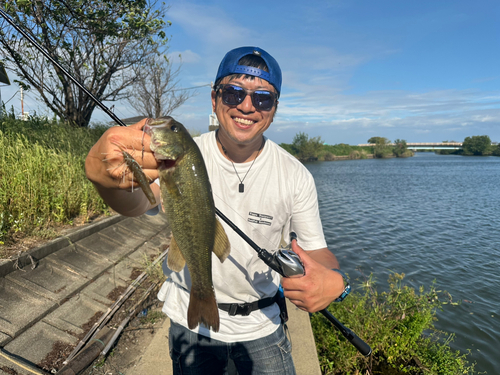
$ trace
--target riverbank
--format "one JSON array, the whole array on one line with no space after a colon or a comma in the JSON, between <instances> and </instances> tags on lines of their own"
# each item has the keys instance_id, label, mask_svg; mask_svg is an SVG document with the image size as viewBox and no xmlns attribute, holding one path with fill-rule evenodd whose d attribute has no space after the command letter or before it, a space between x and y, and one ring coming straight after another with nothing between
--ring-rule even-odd
<instances>
[{"instance_id":1,"label":"riverbank","mask_svg":"<svg viewBox=\"0 0 500 375\"><path fill-rule=\"evenodd\" d=\"M0 311L0 374L17 375L47 374L61 368L63 363L75 346L116 303L131 285L136 285L144 257L155 258L168 245L170 231L164 215L129 218L116 215L67 233L62 237L27 252L25 265L21 263L4 265L0 282L0 292L3 302ZM82 374L104 375L111 373L142 374L172 374L168 352L168 320L161 312L161 306L153 290L142 305L136 306L150 282L147 278L111 317L106 326L114 331L132 311L141 312L133 315L107 357L99 357ZM289 329L294 345L292 353L299 375L320 375L320 369L308 314L289 304Z\"/></svg>"}]
</instances>

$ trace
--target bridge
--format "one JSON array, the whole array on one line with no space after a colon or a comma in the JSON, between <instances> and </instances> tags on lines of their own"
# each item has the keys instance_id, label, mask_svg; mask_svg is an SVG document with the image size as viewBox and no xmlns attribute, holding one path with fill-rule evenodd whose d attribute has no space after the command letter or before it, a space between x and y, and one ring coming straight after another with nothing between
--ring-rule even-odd
<instances>
[{"instance_id":1,"label":"bridge","mask_svg":"<svg viewBox=\"0 0 500 375\"><path fill-rule=\"evenodd\" d=\"M436 149L462 149L462 142L440 142L438 143L407 143L407 148L413 150ZM365 147L376 146L376 144L357 144L361 147ZM389 143L388 146L395 146L395 143Z\"/></svg>"}]
</instances>

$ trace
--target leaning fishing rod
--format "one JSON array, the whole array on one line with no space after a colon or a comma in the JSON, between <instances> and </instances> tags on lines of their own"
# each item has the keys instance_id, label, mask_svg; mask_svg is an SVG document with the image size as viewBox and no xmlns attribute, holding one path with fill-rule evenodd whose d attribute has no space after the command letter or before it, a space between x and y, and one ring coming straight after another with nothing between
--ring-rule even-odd
<instances>
[{"instance_id":1,"label":"leaning fishing rod","mask_svg":"<svg viewBox=\"0 0 500 375\"><path fill-rule=\"evenodd\" d=\"M215 208L217 215L225 222L257 252L259 257L272 269L284 277L304 276L304 269L299 257L294 252L284 249L278 250L274 255L258 246L219 210ZM116 122L121 126L127 126L112 112L81 83L75 78L46 52L32 37L14 23L4 11L0 8L0 15L21 34L70 79L82 90L107 114ZM353 332L342 324L325 308L320 311L344 336L359 352L365 356L369 356L372 351L370 346L361 339Z\"/></svg>"},{"instance_id":2,"label":"leaning fishing rod","mask_svg":"<svg viewBox=\"0 0 500 375\"><path fill-rule=\"evenodd\" d=\"M266 250L261 248L243 232L229 219L219 210L215 208L217 215L227 224L246 242L256 251L260 259L264 261L269 267L284 277L299 277L305 274L303 265L297 254L290 250L286 249L279 249L276 253L271 253ZM342 334L362 355L369 356L372 351L371 347L354 333L353 331L346 327L341 323L326 309L318 311L329 320ZM291 233L292 239L296 239L295 233Z\"/></svg>"}]
</instances>

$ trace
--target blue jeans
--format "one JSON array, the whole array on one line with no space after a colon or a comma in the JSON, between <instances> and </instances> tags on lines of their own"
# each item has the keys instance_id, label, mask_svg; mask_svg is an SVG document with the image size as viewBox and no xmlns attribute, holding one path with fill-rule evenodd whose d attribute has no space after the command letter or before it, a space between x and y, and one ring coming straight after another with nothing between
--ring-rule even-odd
<instances>
[{"instance_id":1,"label":"blue jeans","mask_svg":"<svg viewBox=\"0 0 500 375\"><path fill-rule=\"evenodd\" d=\"M291 345L285 334L283 326L279 327L275 332L263 338L250 341L231 343L226 343L201 335L192 332L186 328L174 322L171 322L169 337L170 354L173 364L173 375L227 375L229 358L233 361L239 375L255 375L259 374L276 375L295 375L295 370L291 354Z\"/></svg>"}]
</instances>

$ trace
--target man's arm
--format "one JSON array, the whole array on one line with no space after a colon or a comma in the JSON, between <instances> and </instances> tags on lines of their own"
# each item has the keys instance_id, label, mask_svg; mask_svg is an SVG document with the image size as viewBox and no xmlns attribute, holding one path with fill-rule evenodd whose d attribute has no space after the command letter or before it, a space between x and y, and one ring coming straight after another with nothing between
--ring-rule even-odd
<instances>
[{"instance_id":1,"label":"man's arm","mask_svg":"<svg viewBox=\"0 0 500 375\"><path fill-rule=\"evenodd\" d=\"M297 245L296 240L292 240L292 249L301 259L304 265L305 273L304 277L282 278L281 283L283 287L285 296L300 309L311 313L319 311L327 307L330 303L341 295L344 290L344 282L342 277L338 272L330 270L334 268L339 269L339 264L335 255L326 248L310 251L305 251Z\"/></svg>"},{"instance_id":2,"label":"man's arm","mask_svg":"<svg viewBox=\"0 0 500 375\"><path fill-rule=\"evenodd\" d=\"M133 177L131 173L123 173L127 170L123 158L122 149L126 150L138 161L149 180L153 181L158 177L157 162L149 147L150 137L142 131L147 119L144 119L138 123L127 127L114 127L107 130L89 152L85 162L86 177L93 183L101 197L112 209L125 216L139 216L154 207L148 200ZM157 205L160 201L160 192L157 184L150 184L156 199Z\"/></svg>"}]
</instances>

